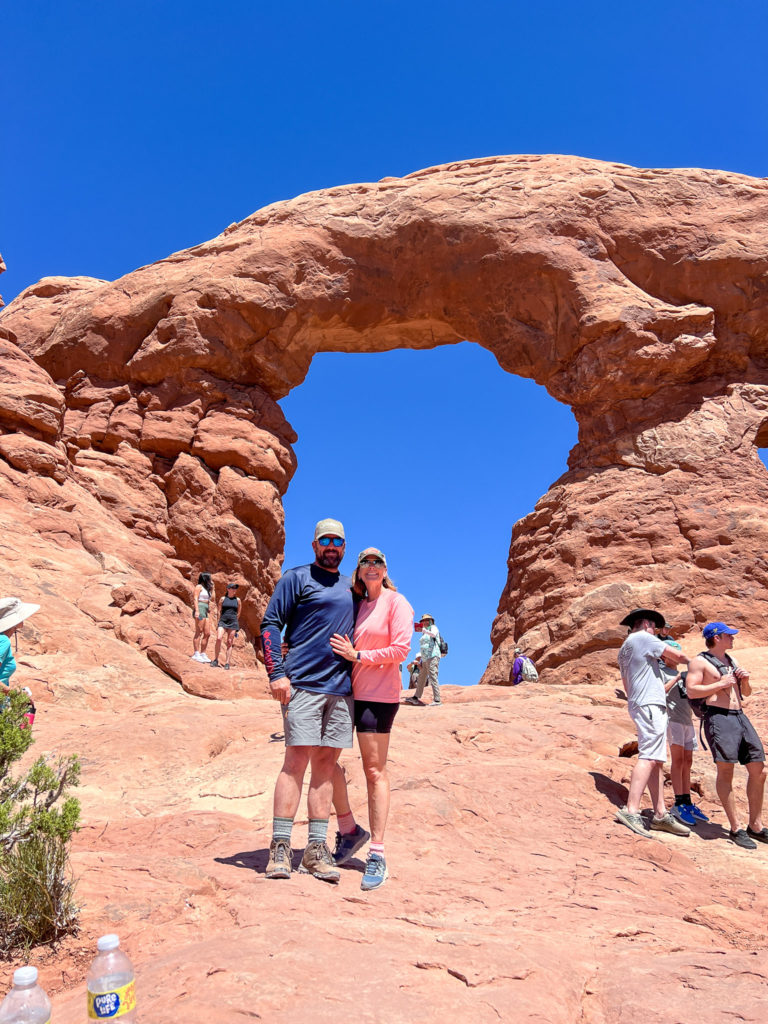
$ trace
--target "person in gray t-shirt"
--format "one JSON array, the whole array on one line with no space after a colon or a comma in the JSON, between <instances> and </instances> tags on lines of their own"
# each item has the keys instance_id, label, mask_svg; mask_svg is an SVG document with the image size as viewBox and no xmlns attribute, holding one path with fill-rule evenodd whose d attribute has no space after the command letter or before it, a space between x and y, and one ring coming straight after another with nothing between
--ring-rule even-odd
<instances>
[{"instance_id":1,"label":"person in gray t-shirt","mask_svg":"<svg viewBox=\"0 0 768 1024\"><path fill-rule=\"evenodd\" d=\"M671 816L666 809L663 792L663 765L666 759L667 710L665 689L660 661L671 667L689 661L682 653L660 640L655 634L665 626L665 619L658 611L647 609L634 609L621 622L630 631L619 652L618 659L622 680L628 701L628 710L637 730L638 742L638 759L632 771L626 806L617 810L616 819L638 834L648 836L648 830L640 814L640 803L644 792L647 787L655 810L650 829L688 836L689 829Z\"/></svg>"},{"instance_id":2,"label":"person in gray t-shirt","mask_svg":"<svg viewBox=\"0 0 768 1024\"><path fill-rule=\"evenodd\" d=\"M668 723L667 735L670 751L670 775L676 803L669 813L687 826L695 826L700 821L709 821L708 817L692 801L690 784L693 753L697 746L697 742L690 703L680 690L680 682L688 674L659 661L664 682L667 699ZM659 638L669 646L681 650L680 645L669 635L664 635Z\"/></svg>"}]
</instances>

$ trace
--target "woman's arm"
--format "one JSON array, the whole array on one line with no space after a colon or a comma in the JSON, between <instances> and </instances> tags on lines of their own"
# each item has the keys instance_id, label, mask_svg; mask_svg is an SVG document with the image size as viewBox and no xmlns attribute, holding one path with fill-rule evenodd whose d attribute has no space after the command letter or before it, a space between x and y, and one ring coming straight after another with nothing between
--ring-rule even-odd
<instances>
[{"instance_id":1,"label":"woman's arm","mask_svg":"<svg viewBox=\"0 0 768 1024\"><path fill-rule=\"evenodd\" d=\"M336 633L331 639L331 646L335 653L351 661L359 660L362 664L399 664L404 661L409 651L413 629L413 613L407 601L397 599L397 594L389 607L389 622L390 644L385 648L366 650L357 650L348 637L342 637Z\"/></svg>"}]
</instances>

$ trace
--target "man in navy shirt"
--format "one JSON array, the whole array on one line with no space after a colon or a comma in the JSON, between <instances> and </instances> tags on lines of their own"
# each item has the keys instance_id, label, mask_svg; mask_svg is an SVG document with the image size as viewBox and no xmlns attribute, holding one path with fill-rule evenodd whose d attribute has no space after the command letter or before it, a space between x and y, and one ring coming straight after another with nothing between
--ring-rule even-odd
<instances>
[{"instance_id":1,"label":"man in navy shirt","mask_svg":"<svg viewBox=\"0 0 768 1024\"><path fill-rule=\"evenodd\" d=\"M311 771L308 795L309 834L300 869L325 881L337 883L340 875L327 844L327 829L332 800L333 771L340 749L353 747L353 702L351 694L351 662L335 654L329 643L332 635L353 636L354 609L350 578L340 574L339 566L345 551L344 527L340 521L326 518L317 523L313 545L315 562L288 570L279 581L261 623L261 638L272 697L281 703L286 745L284 762L275 787L273 833L266 873L268 878L290 878L291 869L291 831L300 800L307 764ZM281 649L283 639L289 650L284 660Z\"/></svg>"}]
</instances>

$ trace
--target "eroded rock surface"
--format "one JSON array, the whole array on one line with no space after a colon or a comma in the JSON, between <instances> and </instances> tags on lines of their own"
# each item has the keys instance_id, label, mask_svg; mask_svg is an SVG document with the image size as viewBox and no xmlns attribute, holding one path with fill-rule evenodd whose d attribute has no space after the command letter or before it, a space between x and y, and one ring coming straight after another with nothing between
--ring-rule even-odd
<instances>
[{"instance_id":1,"label":"eroded rock surface","mask_svg":"<svg viewBox=\"0 0 768 1024\"><path fill-rule=\"evenodd\" d=\"M505 370L535 379L575 411L580 433L566 473L514 529L507 582L493 629L494 652L484 681L508 683L514 639L523 640L550 682L589 682L614 660L616 608L653 602L684 632L713 615L736 615L748 639L756 639L768 619L767 527L760 512L768 498L768 477L755 447L768 442L768 276L768 182L714 170L652 170L553 156L492 158L425 170L404 178L326 190L266 208L208 242L111 282L46 279L16 298L0 319L5 336L34 358L60 387L66 407L61 429L51 433L52 391L30 400L24 415L37 440L64 446L68 472L132 531L188 566L234 569L248 580L245 623L252 633L279 570L282 538L281 498L293 470L292 433L275 402L303 380L314 352L426 348L470 338L491 350ZM5 442L3 459L55 480L62 463L18 442Z\"/></svg>"}]
</instances>

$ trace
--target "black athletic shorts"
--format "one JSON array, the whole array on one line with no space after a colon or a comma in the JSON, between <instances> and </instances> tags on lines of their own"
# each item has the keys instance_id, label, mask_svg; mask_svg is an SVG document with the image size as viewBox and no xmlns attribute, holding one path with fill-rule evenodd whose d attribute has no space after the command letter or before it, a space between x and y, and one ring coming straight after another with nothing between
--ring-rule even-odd
<instances>
[{"instance_id":1,"label":"black athletic shorts","mask_svg":"<svg viewBox=\"0 0 768 1024\"><path fill-rule=\"evenodd\" d=\"M355 727L358 732L386 734L391 732L394 719L400 706L399 702L393 703L388 703L355 699L354 704L354 715Z\"/></svg>"},{"instance_id":2,"label":"black athletic shorts","mask_svg":"<svg viewBox=\"0 0 768 1024\"><path fill-rule=\"evenodd\" d=\"M704 732L715 762L738 763L744 765L755 762L765 762L764 748L752 724L744 712L710 707L705 711Z\"/></svg>"}]
</instances>

